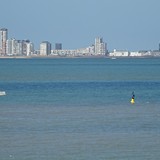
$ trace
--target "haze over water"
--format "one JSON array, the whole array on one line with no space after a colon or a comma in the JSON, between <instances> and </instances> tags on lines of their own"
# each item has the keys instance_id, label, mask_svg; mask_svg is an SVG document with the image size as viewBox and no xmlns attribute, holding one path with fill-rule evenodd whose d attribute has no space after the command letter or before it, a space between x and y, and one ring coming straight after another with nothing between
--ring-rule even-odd
<instances>
[{"instance_id":1,"label":"haze over water","mask_svg":"<svg viewBox=\"0 0 160 160\"><path fill-rule=\"evenodd\" d=\"M83 160L107 160L136 160L159 159L160 155L160 101L159 97L160 93L160 59L114 59L98 58L75 59L63 58L61 59L0 59L0 90L6 91L7 96L0 96L0 159L5 160L15 159L16 160L56 160L60 159L69 160L74 159ZM133 90L135 93L135 104L131 106L130 101Z\"/></svg>"}]
</instances>

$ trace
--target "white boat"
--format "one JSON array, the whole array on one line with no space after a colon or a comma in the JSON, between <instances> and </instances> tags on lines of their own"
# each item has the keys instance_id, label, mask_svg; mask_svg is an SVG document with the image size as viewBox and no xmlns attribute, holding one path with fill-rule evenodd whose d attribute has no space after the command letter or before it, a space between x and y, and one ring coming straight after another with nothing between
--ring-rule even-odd
<instances>
[{"instance_id":1,"label":"white boat","mask_svg":"<svg viewBox=\"0 0 160 160\"><path fill-rule=\"evenodd\" d=\"M0 96L2 96L6 95L6 92L4 91L0 91Z\"/></svg>"}]
</instances>

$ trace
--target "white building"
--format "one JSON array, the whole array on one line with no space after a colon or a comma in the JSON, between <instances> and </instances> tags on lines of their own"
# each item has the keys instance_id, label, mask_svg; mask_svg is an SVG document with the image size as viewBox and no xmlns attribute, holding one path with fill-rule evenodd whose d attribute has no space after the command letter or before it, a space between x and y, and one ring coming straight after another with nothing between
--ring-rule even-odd
<instances>
[{"instance_id":1,"label":"white building","mask_svg":"<svg viewBox=\"0 0 160 160\"><path fill-rule=\"evenodd\" d=\"M30 42L26 44L28 45L26 46L27 48L26 52L27 56L33 55L34 53L34 44Z\"/></svg>"},{"instance_id":2,"label":"white building","mask_svg":"<svg viewBox=\"0 0 160 160\"><path fill-rule=\"evenodd\" d=\"M12 40L8 39L6 42L6 54L8 55L12 55Z\"/></svg>"},{"instance_id":3,"label":"white building","mask_svg":"<svg viewBox=\"0 0 160 160\"><path fill-rule=\"evenodd\" d=\"M21 40L23 41L14 39L8 39L6 43L6 53L7 55L11 55L15 56L15 55L19 56L17 55L23 56L21 55L28 56L34 53L34 47L33 43L32 43L28 40Z\"/></svg>"},{"instance_id":4,"label":"white building","mask_svg":"<svg viewBox=\"0 0 160 160\"><path fill-rule=\"evenodd\" d=\"M118 50L114 49L114 51L109 53L109 56L114 57L125 57L129 56L129 51L122 50Z\"/></svg>"},{"instance_id":5,"label":"white building","mask_svg":"<svg viewBox=\"0 0 160 160\"><path fill-rule=\"evenodd\" d=\"M29 41L31 40L23 40L22 43L23 47L22 50L23 48L23 53L21 53L25 56L29 56L33 54L34 52L34 46L32 42Z\"/></svg>"},{"instance_id":6,"label":"white building","mask_svg":"<svg viewBox=\"0 0 160 160\"><path fill-rule=\"evenodd\" d=\"M130 56L133 57L138 57L142 56L142 53L138 52L130 52Z\"/></svg>"},{"instance_id":7,"label":"white building","mask_svg":"<svg viewBox=\"0 0 160 160\"><path fill-rule=\"evenodd\" d=\"M23 44L21 40L17 40L16 49L16 55L22 55L23 53Z\"/></svg>"},{"instance_id":8,"label":"white building","mask_svg":"<svg viewBox=\"0 0 160 160\"><path fill-rule=\"evenodd\" d=\"M56 56L66 56L70 57L79 56L89 56L94 55L94 45L93 45L91 46L90 46L86 48L82 48L74 50L63 50L65 49L61 50L51 50L51 55Z\"/></svg>"},{"instance_id":9,"label":"white building","mask_svg":"<svg viewBox=\"0 0 160 160\"><path fill-rule=\"evenodd\" d=\"M95 55L95 46L94 45L84 48L77 49L76 52L77 56L88 56Z\"/></svg>"},{"instance_id":10,"label":"white building","mask_svg":"<svg viewBox=\"0 0 160 160\"><path fill-rule=\"evenodd\" d=\"M22 41L20 40L12 39L8 39L6 43L6 54L9 55L22 55L22 50L23 52L22 46L23 48Z\"/></svg>"},{"instance_id":11,"label":"white building","mask_svg":"<svg viewBox=\"0 0 160 160\"><path fill-rule=\"evenodd\" d=\"M75 50L51 50L51 55L54 56L76 56L77 55L77 51Z\"/></svg>"},{"instance_id":12,"label":"white building","mask_svg":"<svg viewBox=\"0 0 160 160\"><path fill-rule=\"evenodd\" d=\"M11 53L12 55L16 55L17 53L17 40L15 39L11 39L11 46L12 50Z\"/></svg>"},{"instance_id":13,"label":"white building","mask_svg":"<svg viewBox=\"0 0 160 160\"><path fill-rule=\"evenodd\" d=\"M50 54L51 54L51 44L47 41L43 41L40 45L40 55L42 56L46 56Z\"/></svg>"},{"instance_id":14,"label":"white building","mask_svg":"<svg viewBox=\"0 0 160 160\"><path fill-rule=\"evenodd\" d=\"M103 39L98 37L98 38L95 39L95 55L106 55L107 47L106 43L103 42Z\"/></svg>"}]
</instances>

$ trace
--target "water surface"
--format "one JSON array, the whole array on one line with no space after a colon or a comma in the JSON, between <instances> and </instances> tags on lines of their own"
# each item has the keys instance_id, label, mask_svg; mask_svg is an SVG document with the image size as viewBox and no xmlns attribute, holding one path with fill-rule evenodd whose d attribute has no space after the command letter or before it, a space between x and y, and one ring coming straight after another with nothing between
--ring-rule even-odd
<instances>
[{"instance_id":1,"label":"water surface","mask_svg":"<svg viewBox=\"0 0 160 160\"><path fill-rule=\"evenodd\" d=\"M160 93L160 59L118 59L114 60L102 58L96 59L73 59L65 58L63 59L0 59L0 90L6 91L7 95L0 97L0 156L2 160L8 160L12 159L19 160L59 160L76 160L86 160L90 159L95 160L129 160L159 159L160 155L160 101L159 97ZM130 105L130 99L133 90L136 96L134 105Z\"/></svg>"}]
</instances>

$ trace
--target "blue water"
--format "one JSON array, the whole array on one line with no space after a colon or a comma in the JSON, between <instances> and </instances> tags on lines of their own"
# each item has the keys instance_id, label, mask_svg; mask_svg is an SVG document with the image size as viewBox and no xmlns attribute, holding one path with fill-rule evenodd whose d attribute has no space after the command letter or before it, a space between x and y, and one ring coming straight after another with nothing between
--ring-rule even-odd
<instances>
[{"instance_id":1,"label":"blue water","mask_svg":"<svg viewBox=\"0 0 160 160\"><path fill-rule=\"evenodd\" d=\"M85 160L142 160L159 159L160 155L160 63L160 59L118 59L114 60L105 58L81 59L64 58L60 59L0 59L0 90L6 91L7 96L0 96L0 160L7 160L13 159L17 160ZM131 106L130 101L133 90L135 93L135 104Z\"/></svg>"}]
</instances>

